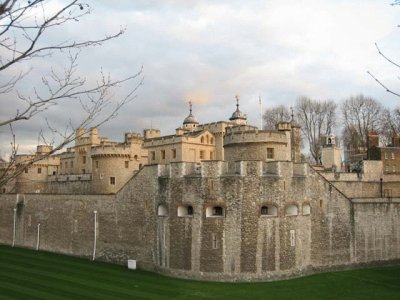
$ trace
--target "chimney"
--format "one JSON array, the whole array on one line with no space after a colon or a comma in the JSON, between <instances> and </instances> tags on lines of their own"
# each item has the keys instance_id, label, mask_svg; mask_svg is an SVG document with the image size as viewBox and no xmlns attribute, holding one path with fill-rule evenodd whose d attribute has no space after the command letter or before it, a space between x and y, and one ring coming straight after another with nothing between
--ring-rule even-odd
<instances>
[{"instance_id":1,"label":"chimney","mask_svg":"<svg viewBox=\"0 0 400 300\"><path fill-rule=\"evenodd\" d=\"M368 148L377 147L379 146L379 136L377 132L375 131L370 131L368 134Z\"/></svg>"}]
</instances>

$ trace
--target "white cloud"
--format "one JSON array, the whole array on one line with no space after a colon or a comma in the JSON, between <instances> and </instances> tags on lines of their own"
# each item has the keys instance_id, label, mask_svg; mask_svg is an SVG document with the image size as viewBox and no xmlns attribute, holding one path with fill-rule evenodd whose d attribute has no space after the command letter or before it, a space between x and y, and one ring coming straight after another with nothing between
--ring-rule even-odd
<instances>
[{"instance_id":1,"label":"white cloud","mask_svg":"<svg viewBox=\"0 0 400 300\"><path fill-rule=\"evenodd\" d=\"M305 95L319 99L330 98L339 101L350 95L362 92L375 97L389 105L394 105L397 100L387 94L365 73L369 69L393 86L397 83L396 71L377 54L373 42L378 42L389 55L397 55L400 48L399 30L396 26L400 21L400 7L393 7L382 1L307 0L231 1L183 1L164 0L116 1L112 3L103 0L91 2L93 14L59 32L51 32L51 38L83 39L103 36L103 34L115 32L122 26L127 26L127 32L120 38L100 47L91 48L83 52L81 67L90 81L95 79L101 66L117 78L135 72L144 64L145 85L138 90L138 98L121 112L118 118L104 126L103 132L117 139L121 138L122 132L132 130L139 131L145 127L162 127L164 133L171 133L182 121L187 114L187 102L190 98L195 103L194 112L198 119L203 122L228 119L235 108L234 95L241 94L241 109L248 113L250 123L258 124L258 95L262 97L267 105L283 103L292 105L298 96ZM36 120L18 129L21 136L27 138L43 126L43 122ZM59 60L54 59L38 64L28 64L34 67L35 77L40 78L51 65L58 64ZM49 111L50 117L60 124L66 121L58 116L64 105Z\"/></svg>"}]
</instances>

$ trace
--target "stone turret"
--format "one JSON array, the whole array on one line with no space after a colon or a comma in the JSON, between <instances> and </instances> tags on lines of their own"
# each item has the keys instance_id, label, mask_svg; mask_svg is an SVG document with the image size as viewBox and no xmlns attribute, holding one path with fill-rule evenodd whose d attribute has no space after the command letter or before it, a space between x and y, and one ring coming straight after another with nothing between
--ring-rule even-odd
<instances>
[{"instance_id":1,"label":"stone turret","mask_svg":"<svg viewBox=\"0 0 400 300\"><path fill-rule=\"evenodd\" d=\"M238 125L246 125L247 123L247 115L239 110L239 96L236 96L236 100L237 102L236 107L237 107L235 112L234 112L229 120Z\"/></svg>"},{"instance_id":2,"label":"stone turret","mask_svg":"<svg viewBox=\"0 0 400 300\"><path fill-rule=\"evenodd\" d=\"M184 119L183 124L183 128L187 130L192 131L197 127L199 123L195 117L192 113L192 103L193 102L189 101L189 107L190 107L189 111L189 115Z\"/></svg>"},{"instance_id":3,"label":"stone turret","mask_svg":"<svg viewBox=\"0 0 400 300\"><path fill-rule=\"evenodd\" d=\"M338 144L337 144L335 135L331 134L324 137L321 154L321 160L322 164L324 167L324 169L331 170L340 171L341 169L341 150Z\"/></svg>"}]
</instances>

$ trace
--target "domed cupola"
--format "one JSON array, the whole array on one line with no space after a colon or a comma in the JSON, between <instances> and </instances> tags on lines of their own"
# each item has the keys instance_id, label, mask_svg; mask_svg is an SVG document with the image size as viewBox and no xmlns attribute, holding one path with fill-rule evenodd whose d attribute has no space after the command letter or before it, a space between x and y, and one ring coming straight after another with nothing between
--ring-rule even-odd
<instances>
[{"instance_id":1,"label":"domed cupola","mask_svg":"<svg viewBox=\"0 0 400 300\"><path fill-rule=\"evenodd\" d=\"M183 127L186 129L192 130L197 127L198 123L199 124L195 116L193 116L192 111L192 103L193 102L189 101L189 108L190 106L189 115L184 119L183 123Z\"/></svg>"},{"instance_id":2,"label":"domed cupola","mask_svg":"<svg viewBox=\"0 0 400 300\"><path fill-rule=\"evenodd\" d=\"M246 125L247 123L247 115L239 110L239 97L240 96L236 95L236 99L237 103L236 105L237 107L235 112L234 112L229 120L239 125Z\"/></svg>"}]
</instances>

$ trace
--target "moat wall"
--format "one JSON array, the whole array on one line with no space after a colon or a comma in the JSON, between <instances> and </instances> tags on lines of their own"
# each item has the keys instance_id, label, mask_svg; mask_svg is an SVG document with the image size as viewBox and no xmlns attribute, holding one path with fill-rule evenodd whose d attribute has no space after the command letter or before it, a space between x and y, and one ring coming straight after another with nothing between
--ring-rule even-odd
<instances>
[{"instance_id":1,"label":"moat wall","mask_svg":"<svg viewBox=\"0 0 400 300\"><path fill-rule=\"evenodd\" d=\"M38 224L40 223L39 249L92 258L94 241L94 210L97 217L95 259L125 264L127 259L136 259L139 267L181 277L211 280L269 280L304 275L314 271L363 264L400 260L400 199L356 199L350 199L307 165L288 162L271 162L249 161L235 162L209 161L201 164L177 163L165 166L160 165L146 166L137 174L115 195L52 195L48 194L0 195L0 243L13 244L14 207L15 211L15 246L36 248ZM273 214L262 214L262 207L277 208ZM189 207L193 208L191 214L177 215ZM222 208L217 214L212 214L214 207Z\"/></svg>"}]
</instances>

